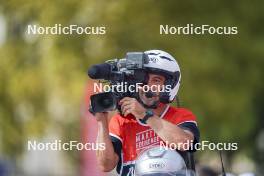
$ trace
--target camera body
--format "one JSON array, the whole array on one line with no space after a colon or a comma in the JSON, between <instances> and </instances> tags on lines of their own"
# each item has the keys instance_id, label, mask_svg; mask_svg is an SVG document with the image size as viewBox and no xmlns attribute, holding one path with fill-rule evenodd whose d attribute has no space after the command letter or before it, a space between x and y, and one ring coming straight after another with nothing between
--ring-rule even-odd
<instances>
[{"instance_id":1,"label":"camera body","mask_svg":"<svg viewBox=\"0 0 264 176\"><path fill-rule=\"evenodd\" d=\"M93 79L101 79L109 81L111 87L114 87L110 91L106 92L99 93L91 96L90 101L91 101L90 108L90 112L94 113L99 112L104 112L111 111L116 109L121 110L118 102L124 97L138 97L137 92L132 92L124 88L125 91L121 92L117 90L117 86L134 86L139 83L146 84L147 78L148 76L144 67L144 64L148 64L149 60L148 56L142 52L128 52L125 58L109 60L102 64L94 65L88 69L88 73L89 77Z\"/></svg>"}]
</instances>

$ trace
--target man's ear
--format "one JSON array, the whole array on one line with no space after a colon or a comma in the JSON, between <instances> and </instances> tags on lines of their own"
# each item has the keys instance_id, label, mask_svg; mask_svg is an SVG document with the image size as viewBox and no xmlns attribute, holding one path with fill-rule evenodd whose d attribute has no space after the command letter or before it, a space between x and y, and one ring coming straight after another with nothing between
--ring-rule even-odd
<instances>
[{"instance_id":1,"label":"man's ear","mask_svg":"<svg viewBox=\"0 0 264 176\"><path fill-rule=\"evenodd\" d=\"M189 134L192 139L190 140L194 140L194 136L192 132L188 130L184 130L184 132L188 134L188 136Z\"/></svg>"}]
</instances>

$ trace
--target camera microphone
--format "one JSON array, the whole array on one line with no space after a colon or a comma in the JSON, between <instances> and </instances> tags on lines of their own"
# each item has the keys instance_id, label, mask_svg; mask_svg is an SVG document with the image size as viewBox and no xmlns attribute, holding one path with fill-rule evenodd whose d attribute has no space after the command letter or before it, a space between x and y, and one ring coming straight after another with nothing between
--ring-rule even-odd
<instances>
[{"instance_id":1,"label":"camera microphone","mask_svg":"<svg viewBox=\"0 0 264 176\"><path fill-rule=\"evenodd\" d=\"M102 63L104 64L99 64L91 66L88 70L88 76L92 79L107 79L105 80L109 79L111 71L111 65L106 63Z\"/></svg>"}]
</instances>

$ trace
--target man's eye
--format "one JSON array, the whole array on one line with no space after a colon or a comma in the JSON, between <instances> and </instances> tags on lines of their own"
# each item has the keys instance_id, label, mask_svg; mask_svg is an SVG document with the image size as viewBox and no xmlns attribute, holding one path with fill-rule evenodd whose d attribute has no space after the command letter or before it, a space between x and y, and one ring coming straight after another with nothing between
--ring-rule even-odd
<instances>
[{"instance_id":1,"label":"man's eye","mask_svg":"<svg viewBox=\"0 0 264 176\"><path fill-rule=\"evenodd\" d=\"M154 79L153 82L159 83L161 81L158 79Z\"/></svg>"}]
</instances>

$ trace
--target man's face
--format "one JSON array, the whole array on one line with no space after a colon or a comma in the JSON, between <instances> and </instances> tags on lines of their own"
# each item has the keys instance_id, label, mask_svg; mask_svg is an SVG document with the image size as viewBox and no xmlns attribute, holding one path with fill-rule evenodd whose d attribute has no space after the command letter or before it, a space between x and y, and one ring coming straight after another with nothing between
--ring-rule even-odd
<instances>
[{"instance_id":1,"label":"man's face","mask_svg":"<svg viewBox=\"0 0 264 176\"><path fill-rule=\"evenodd\" d=\"M151 88L152 92L155 95L150 98L146 97L146 93L148 92L144 92L142 89L139 93L140 98L144 104L150 106L156 103L159 99L159 89L161 89L164 85L165 81L165 77L157 74L148 74L149 80L148 78L148 83L147 85Z\"/></svg>"}]
</instances>

